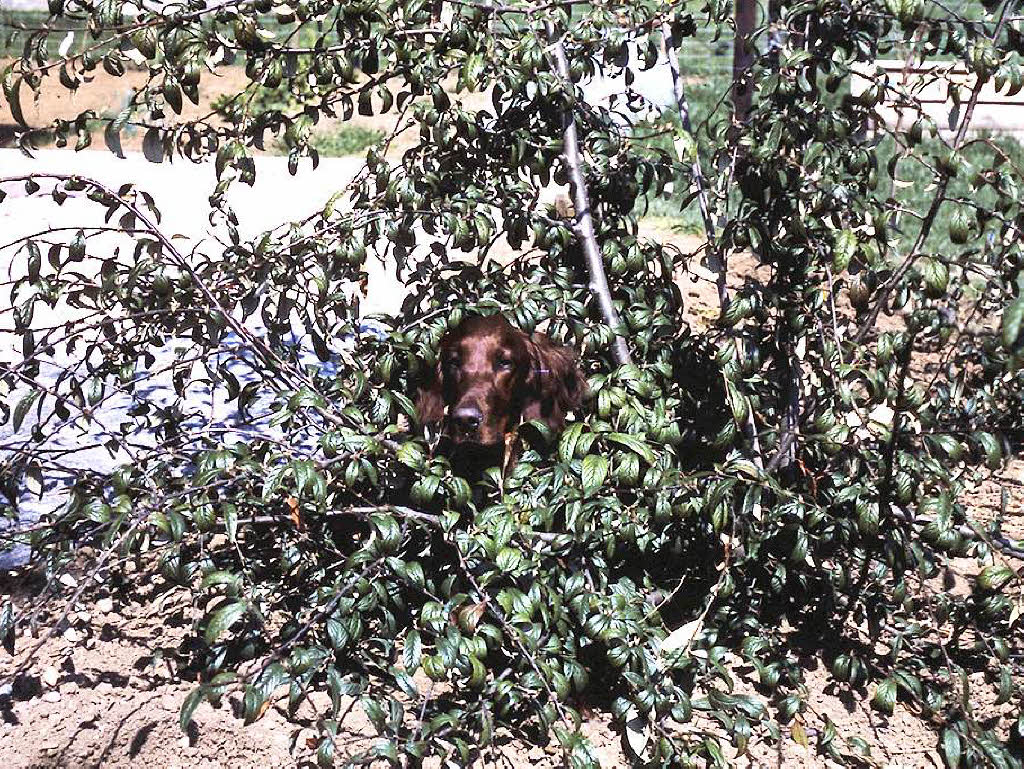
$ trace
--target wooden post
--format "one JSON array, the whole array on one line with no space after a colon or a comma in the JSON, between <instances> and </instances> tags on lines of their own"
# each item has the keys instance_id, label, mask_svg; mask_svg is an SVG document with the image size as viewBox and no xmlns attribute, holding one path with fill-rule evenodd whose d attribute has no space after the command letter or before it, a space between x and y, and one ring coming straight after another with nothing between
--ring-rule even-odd
<instances>
[{"instance_id":1,"label":"wooden post","mask_svg":"<svg viewBox=\"0 0 1024 769\"><path fill-rule=\"evenodd\" d=\"M752 88L747 79L754 57L749 47L751 43L750 38L754 30L756 22L757 0L736 0L735 9L735 32L733 66L733 93L734 115L736 121L743 122L747 120L752 102Z\"/></svg>"}]
</instances>

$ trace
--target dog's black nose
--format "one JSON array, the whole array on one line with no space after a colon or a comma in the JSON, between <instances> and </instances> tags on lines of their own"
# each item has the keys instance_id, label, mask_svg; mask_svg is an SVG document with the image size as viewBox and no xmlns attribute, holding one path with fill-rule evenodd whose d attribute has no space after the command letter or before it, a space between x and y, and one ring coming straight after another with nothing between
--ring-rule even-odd
<instances>
[{"instance_id":1,"label":"dog's black nose","mask_svg":"<svg viewBox=\"0 0 1024 769\"><path fill-rule=\"evenodd\" d=\"M464 434L473 434L479 427L482 420L482 412L475 406L461 406L452 411L452 421L457 430Z\"/></svg>"}]
</instances>

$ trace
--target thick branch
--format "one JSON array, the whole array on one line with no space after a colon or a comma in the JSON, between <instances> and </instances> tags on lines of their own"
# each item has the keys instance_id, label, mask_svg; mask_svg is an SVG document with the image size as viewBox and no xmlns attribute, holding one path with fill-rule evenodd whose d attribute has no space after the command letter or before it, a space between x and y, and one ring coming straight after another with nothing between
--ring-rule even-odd
<instances>
[{"instance_id":1,"label":"thick branch","mask_svg":"<svg viewBox=\"0 0 1024 769\"><path fill-rule=\"evenodd\" d=\"M615 335L612 347L612 355L619 366L633 363L625 337L621 335L622 322L614 305L594 227L589 197L582 168L577 131L573 111L566 109L563 116L563 160L567 167L575 210L575 233L581 244L587 264L590 291L597 301L604 321L611 327ZM547 32L557 73L565 86L571 89L572 83L567 58L561 38L557 37L552 25L548 23Z\"/></svg>"},{"instance_id":2,"label":"thick branch","mask_svg":"<svg viewBox=\"0 0 1024 769\"><path fill-rule=\"evenodd\" d=\"M754 61L754 55L751 49L751 41L757 21L757 12L758 4L753 0L735 0L735 35L733 61L733 99L735 120L740 123L746 122L752 105L752 84L747 80Z\"/></svg>"}]
</instances>

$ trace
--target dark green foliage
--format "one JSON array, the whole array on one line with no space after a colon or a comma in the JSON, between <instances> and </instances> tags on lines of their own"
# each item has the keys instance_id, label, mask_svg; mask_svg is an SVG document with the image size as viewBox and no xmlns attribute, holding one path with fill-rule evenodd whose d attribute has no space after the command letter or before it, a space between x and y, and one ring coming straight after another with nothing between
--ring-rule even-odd
<instances>
[{"instance_id":1,"label":"dark green foliage","mask_svg":"<svg viewBox=\"0 0 1024 769\"><path fill-rule=\"evenodd\" d=\"M227 246L216 258L177 251L144 192L67 177L52 192L27 179L27 194L88 194L108 220L133 231L134 246L113 259L89 227L64 241L26 239L11 312L25 355L0 380L17 398L1 412L14 428L38 424L23 446L2 458L6 496L38 489L59 467L36 446L63 421L88 418L116 395L133 403L112 451L151 428L157 447L135 446L116 473L78 473L68 507L26 536L54 575L67 567L82 541L137 562L204 610L191 647L201 683L181 708L184 727L200 701L239 691L246 722L278 695L294 710L312 690L328 694L317 760L332 764L338 721L355 699L382 737L362 758L412 765L429 755L469 764L502 728L533 742L556 740L573 766L596 763L579 726L581 705L595 701L611 710L642 762L724 765L757 742L802 738L813 724L820 753L856 765L865 743L814 712L794 647L798 644L829 668L836 687L887 715L903 707L925 720L949 766L1020 766L1020 724L974 711L970 686L988 686L1002 704L1021 707L1019 546L968 518L966 483L1001 465L1022 431L1019 148L987 137L930 136L930 124L871 134L881 99L918 100L892 79L850 96L852 72L888 55L962 59L973 72L1018 86L1020 36L1002 4L969 22L915 2L797 3L755 34L757 100L746 124L732 125L723 106L700 115L692 153L703 158L716 234L706 254L690 257L638 237L637 215L670 184L689 190L692 158L657 133L622 129L552 71L548 23L562 32L573 76L643 68L656 57L662 13L683 47L725 31L731 3L670 7L654 0L592 7L545 5L529 14L462 4L443 20L421 0L280 5L271 23L262 4L123 19L114 0L89 13L61 6L70 19L86 16L114 74L130 49L150 62L150 87L110 124L108 143L128 124L147 129L147 155L215 156L219 184L211 200ZM414 431L413 396L445 332L470 312L497 312L581 350L592 396L561 436L523 424L520 463L471 486ZM283 140L292 166L313 155L320 120L391 112L413 139L405 152L386 153L390 136L366 149L366 170L321 212L246 242L223 197L232 181L253 179L252 149ZM571 113L579 132L595 229L624 328L610 329L598 311L571 220L537 200L541 187L568 180L562 127ZM743 276L711 328L690 328L674 276L702 258L753 252L761 269ZM398 316L380 319L381 335L361 331L356 292L367 258L392 257L410 291ZM246 68L251 83L209 118L175 124L174 115L225 57ZM13 106L51 72L44 46L6 71L3 92ZM210 431L195 397L208 387L237 407L246 435ZM89 315L82 327L34 328L34 308L65 302ZM982 565L970 596L941 590L941 570L965 557ZM47 357L68 352L80 360L43 388L37 381ZM168 344L182 348L166 382L155 379L152 355ZM607 350L616 331L629 339L633 363L616 367ZM737 658L757 673L756 693L733 688ZM499 237L529 256L504 265L491 257ZM69 75L101 64L79 47L64 65ZM489 93L488 106L472 110L452 97L467 90ZM0 639L18 620L4 608ZM443 686L425 692L419 672ZM55 130L74 133L74 115Z\"/></svg>"}]
</instances>

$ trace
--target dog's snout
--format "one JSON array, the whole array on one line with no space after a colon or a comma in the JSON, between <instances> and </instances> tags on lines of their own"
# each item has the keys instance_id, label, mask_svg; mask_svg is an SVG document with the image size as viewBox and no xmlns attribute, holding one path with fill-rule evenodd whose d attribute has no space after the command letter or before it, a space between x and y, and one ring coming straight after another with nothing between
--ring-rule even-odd
<instances>
[{"instance_id":1,"label":"dog's snout","mask_svg":"<svg viewBox=\"0 0 1024 769\"><path fill-rule=\"evenodd\" d=\"M454 426L463 434L471 434L477 431L482 421L482 414L479 408L474 405L464 405L454 409L451 415Z\"/></svg>"}]
</instances>

